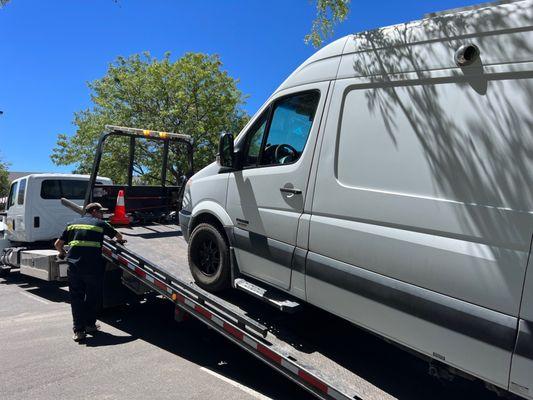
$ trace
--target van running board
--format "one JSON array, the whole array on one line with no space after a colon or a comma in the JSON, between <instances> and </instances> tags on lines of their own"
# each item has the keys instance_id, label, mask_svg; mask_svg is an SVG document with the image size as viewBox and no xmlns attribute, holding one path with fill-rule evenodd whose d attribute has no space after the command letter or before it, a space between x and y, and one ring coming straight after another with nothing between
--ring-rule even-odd
<instances>
[{"instance_id":1,"label":"van running board","mask_svg":"<svg viewBox=\"0 0 533 400\"><path fill-rule=\"evenodd\" d=\"M283 293L270 289L265 289L255 284L240 278L234 279L234 287L247 293L267 303L283 312L292 313L296 312L301 308L301 304L286 297Z\"/></svg>"}]
</instances>

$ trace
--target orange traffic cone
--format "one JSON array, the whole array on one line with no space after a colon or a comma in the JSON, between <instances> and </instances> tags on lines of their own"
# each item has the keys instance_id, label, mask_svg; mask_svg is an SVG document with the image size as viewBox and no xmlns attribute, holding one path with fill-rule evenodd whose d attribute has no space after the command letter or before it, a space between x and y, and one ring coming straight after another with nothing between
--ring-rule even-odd
<instances>
[{"instance_id":1,"label":"orange traffic cone","mask_svg":"<svg viewBox=\"0 0 533 400\"><path fill-rule=\"evenodd\" d=\"M126 214L124 195L124 190L119 190L115 209L114 214L109 221L114 225L129 225L130 221Z\"/></svg>"}]
</instances>

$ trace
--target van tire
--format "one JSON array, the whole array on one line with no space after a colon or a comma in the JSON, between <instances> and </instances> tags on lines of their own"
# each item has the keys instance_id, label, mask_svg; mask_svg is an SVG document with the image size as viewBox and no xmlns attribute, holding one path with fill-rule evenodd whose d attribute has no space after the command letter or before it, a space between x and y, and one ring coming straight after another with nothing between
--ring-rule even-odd
<instances>
[{"instance_id":1,"label":"van tire","mask_svg":"<svg viewBox=\"0 0 533 400\"><path fill-rule=\"evenodd\" d=\"M202 288L210 292L216 292L224 290L230 286L230 254L228 245L222 233L214 226L208 223L202 223L195 227L189 239L188 252L188 260L191 273L197 285Z\"/></svg>"}]
</instances>

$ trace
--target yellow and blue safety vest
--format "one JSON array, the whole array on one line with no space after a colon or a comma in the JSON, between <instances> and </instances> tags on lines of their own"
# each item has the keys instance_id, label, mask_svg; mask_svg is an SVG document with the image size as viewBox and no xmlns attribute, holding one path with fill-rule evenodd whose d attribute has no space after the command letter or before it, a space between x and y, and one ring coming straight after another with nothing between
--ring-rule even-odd
<instances>
[{"instance_id":1,"label":"yellow and blue safety vest","mask_svg":"<svg viewBox=\"0 0 533 400\"><path fill-rule=\"evenodd\" d=\"M116 230L103 220L89 216L85 216L68 224L60 239L64 241L70 248L67 254L67 261L73 272L88 273L98 273L102 264L102 243L105 235L111 238L117 234Z\"/></svg>"}]
</instances>

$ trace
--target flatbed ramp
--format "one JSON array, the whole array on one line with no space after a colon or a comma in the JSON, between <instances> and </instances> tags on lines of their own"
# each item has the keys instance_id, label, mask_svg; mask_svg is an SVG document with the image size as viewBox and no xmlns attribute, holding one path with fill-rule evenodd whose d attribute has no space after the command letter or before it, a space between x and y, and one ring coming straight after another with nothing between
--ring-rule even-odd
<instances>
[{"instance_id":1,"label":"flatbed ramp","mask_svg":"<svg viewBox=\"0 0 533 400\"><path fill-rule=\"evenodd\" d=\"M321 399L394 399L395 397L371 383L355 371L361 368L361 363L353 363L357 346L358 329L349 323L310 306L295 314L285 314L243 293L230 289L220 297L209 294L194 284L187 262L187 244L182 238L179 226L154 224L147 226L120 229L128 243L125 247L110 241L105 241L103 253L105 257L157 292L174 302L178 308L192 315L303 387Z\"/></svg>"}]
</instances>

